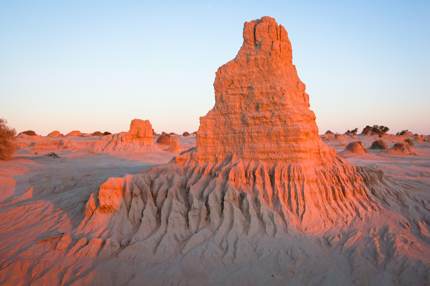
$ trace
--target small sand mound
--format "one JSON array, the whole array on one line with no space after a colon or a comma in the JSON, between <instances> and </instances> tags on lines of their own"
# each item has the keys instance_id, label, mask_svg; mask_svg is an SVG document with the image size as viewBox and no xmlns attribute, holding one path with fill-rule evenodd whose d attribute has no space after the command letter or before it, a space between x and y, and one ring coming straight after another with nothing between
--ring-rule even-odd
<instances>
[{"instance_id":1,"label":"small sand mound","mask_svg":"<svg viewBox=\"0 0 430 286\"><path fill-rule=\"evenodd\" d=\"M158 138L156 142L156 143L164 145L169 145L170 143L171 137L172 137L171 135L164 132L158 137Z\"/></svg>"},{"instance_id":2,"label":"small sand mound","mask_svg":"<svg viewBox=\"0 0 430 286\"><path fill-rule=\"evenodd\" d=\"M345 145L348 141L349 140L348 136L347 136L343 134L335 134L334 137L334 139L338 141L340 144Z\"/></svg>"},{"instance_id":3,"label":"small sand mound","mask_svg":"<svg viewBox=\"0 0 430 286\"><path fill-rule=\"evenodd\" d=\"M393 145L393 146L389 151L390 154L397 155L416 155L416 154L410 146L406 143L397 143Z\"/></svg>"},{"instance_id":4,"label":"small sand mound","mask_svg":"<svg viewBox=\"0 0 430 286\"><path fill-rule=\"evenodd\" d=\"M385 141L381 140L377 140L375 141L371 144L370 149L375 150L384 150L388 149L388 147Z\"/></svg>"},{"instance_id":5,"label":"small sand mound","mask_svg":"<svg viewBox=\"0 0 430 286\"><path fill-rule=\"evenodd\" d=\"M168 150L172 152L176 152L180 150L180 145L178 136L165 133L162 133L158 138L156 142L159 144L169 146Z\"/></svg>"},{"instance_id":6,"label":"small sand mound","mask_svg":"<svg viewBox=\"0 0 430 286\"><path fill-rule=\"evenodd\" d=\"M334 134L331 130L327 130L321 137L322 139L327 140L331 140L335 138L335 132Z\"/></svg>"},{"instance_id":7,"label":"small sand mound","mask_svg":"<svg viewBox=\"0 0 430 286\"><path fill-rule=\"evenodd\" d=\"M355 141L350 143L346 146L345 151L348 151L355 154L365 154L368 152L361 141Z\"/></svg>"},{"instance_id":8,"label":"small sand mound","mask_svg":"<svg viewBox=\"0 0 430 286\"><path fill-rule=\"evenodd\" d=\"M70 132L65 136L71 136L78 137L82 135L82 134L81 132L77 130L74 130Z\"/></svg>"},{"instance_id":9,"label":"small sand mound","mask_svg":"<svg viewBox=\"0 0 430 286\"><path fill-rule=\"evenodd\" d=\"M54 138L63 136L59 131L55 130L51 132L47 135L47 137L51 137Z\"/></svg>"},{"instance_id":10,"label":"small sand mound","mask_svg":"<svg viewBox=\"0 0 430 286\"><path fill-rule=\"evenodd\" d=\"M96 131L92 133L91 136L103 136L103 133L100 131Z\"/></svg>"}]
</instances>

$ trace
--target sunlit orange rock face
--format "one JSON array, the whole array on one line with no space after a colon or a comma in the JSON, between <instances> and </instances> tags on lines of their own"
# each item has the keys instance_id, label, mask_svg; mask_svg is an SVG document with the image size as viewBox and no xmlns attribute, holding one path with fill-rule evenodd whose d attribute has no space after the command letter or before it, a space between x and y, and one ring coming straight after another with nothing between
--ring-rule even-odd
<instances>
[{"instance_id":1,"label":"sunlit orange rock face","mask_svg":"<svg viewBox=\"0 0 430 286\"><path fill-rule=\"evenodd\" d=\"M262 160L266 161L283 160L290 162L310 162L319 164L332 161L334 157L334 152L323 144L319 137L314 114L309 108L309 98L305 91L305 86L298 77L296 69L292 62L292 49L286 30L271 17L264 17L260 19L245 23L243 34L243 43L235 59L220 67L217 72L214 85L215 91L215 106L208 114L200 119L200 127L197 134L197 145L198 159L205 161L220 161L231 155L247 160Z\"/></svg>"},{"instance_id":2,"label":"sunlit orange rock face","mask_svg":"<svg viewBox=\"0 0 430 286\"><path fill-rule=\"evenodd\" d=\"M97 151L107 152L112 151L129 151L133 150L138 151L140 150L143 151L143 147L149 146L153 144L153 131L152 126L149 120L133 119L130 124L129 131L105 136L99 143L98 141L94 149Z\"/></svg>"},{"instance_id":3,"label":"sunlit orange rock face","mask_svg":"<svg viewBox=\"0 0 430 286\"><path fill-rule=\"evenodd\" d=\"M144 141L144 142L148 144L152 144L153 137L153 133L152 126L149 120L133 119L130 124L130 128L128 134L134 139L140 139Z\"/></svg>"}]
</instances>

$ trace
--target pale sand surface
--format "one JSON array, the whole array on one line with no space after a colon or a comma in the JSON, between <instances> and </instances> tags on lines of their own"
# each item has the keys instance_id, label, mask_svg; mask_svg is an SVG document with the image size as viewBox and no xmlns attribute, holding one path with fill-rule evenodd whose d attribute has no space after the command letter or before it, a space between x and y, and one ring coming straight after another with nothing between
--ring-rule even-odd
<instances>
[{"instance_id":1,"label":"pale sand surface","mask_svg":"<svg viewBox=\"0 0 430 286\"><path fill-rule=\"evenodd\" d=\"M358 137L324 141L337 149L339 154L354 164L378 169L410 191L413 196L427 211L426 219L418 221L411 220L403 222L400 210L394 209L390 215L369 217L348 227L332 228L323 233L303 233L293 229L286 235L243 237L230 231L225 237L215 237L208 243L202 244L196 243L182 251L180 255L169 256L169 245L161 245L157 251L145 249L145 242L121 245L114 251L106 241L81 235L78 229L84 217L85 205L90 194L96 192L101 184L109 178L141 173L146 169L170 161L177 153L168 152L156 145L141 152L124 152L96 153L87 148L89 142L99 140L95 138L77 138L68 143L76 147L65 150L47 146L35 148L24 147L26 138L22 140L23 147L12 161L0 162L0 285L160 285L340 285L430 285L430 231L428 217L430 194L430 143L421 143L414 145L417 156L394 156L382 151L371 151L364 155L349 154L343 151L347 143L360 139L367 148L377 137ZM180 136L182 151L195 145L195 136L184 137ZM392 136L383 138L390 145L404 139ZM56 152L61 158L45 157L48 152ZM402 231L397 231L402 223L407 224ZM45 138L38 138L42 143Z\"/></svg>"}]
</instances>

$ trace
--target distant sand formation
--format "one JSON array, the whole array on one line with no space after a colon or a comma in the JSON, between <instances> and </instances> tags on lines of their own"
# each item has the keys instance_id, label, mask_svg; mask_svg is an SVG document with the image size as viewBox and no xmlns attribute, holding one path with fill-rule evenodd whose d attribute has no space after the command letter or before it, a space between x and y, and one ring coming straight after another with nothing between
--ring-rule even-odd
<instances>
[{"instance_id":1,"label":"distant sand formation","mask_svg":"<svg viewBox=\"0 0 430 286\"><path fill-rule=\"evenodd\" d=\"M130 124L129 132L121 132L121 133L104 136L100 142L97 142L94 149L99 152L117 151L144 150L144 148L153 145L153 131L152 126L149 120L133 119Z\"/></svg>"}]
</instances>

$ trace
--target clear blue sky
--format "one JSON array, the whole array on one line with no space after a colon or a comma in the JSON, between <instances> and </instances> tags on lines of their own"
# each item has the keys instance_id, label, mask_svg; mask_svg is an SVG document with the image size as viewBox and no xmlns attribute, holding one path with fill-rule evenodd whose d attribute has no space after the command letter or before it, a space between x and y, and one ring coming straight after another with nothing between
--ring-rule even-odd
<instances>
[{"instance_id":1,"label":"clear blue sky","mask_svg":"<svg viewBox=\"0 0 430 286\"><path fill-rule=\"evenodd\" d=\"M192 131L197 129L200 119L214 104L213 83L216 69L235 56L241 44L243 22L266 15L273 16L286 27L293 45L293 57L301 78L306 84L321 132L330 129L340 132L369 124L385 124L394 131L405 129L430 134L430 1L383 0L362 1L75 1L0 1L0 117L7 119L10 125L18 130L31 129L43 134L55 129L66 132L76 128L86 132L98 130L126 131L131 118L150 119L156 131Z\"/></svg>"}]
</instances>

